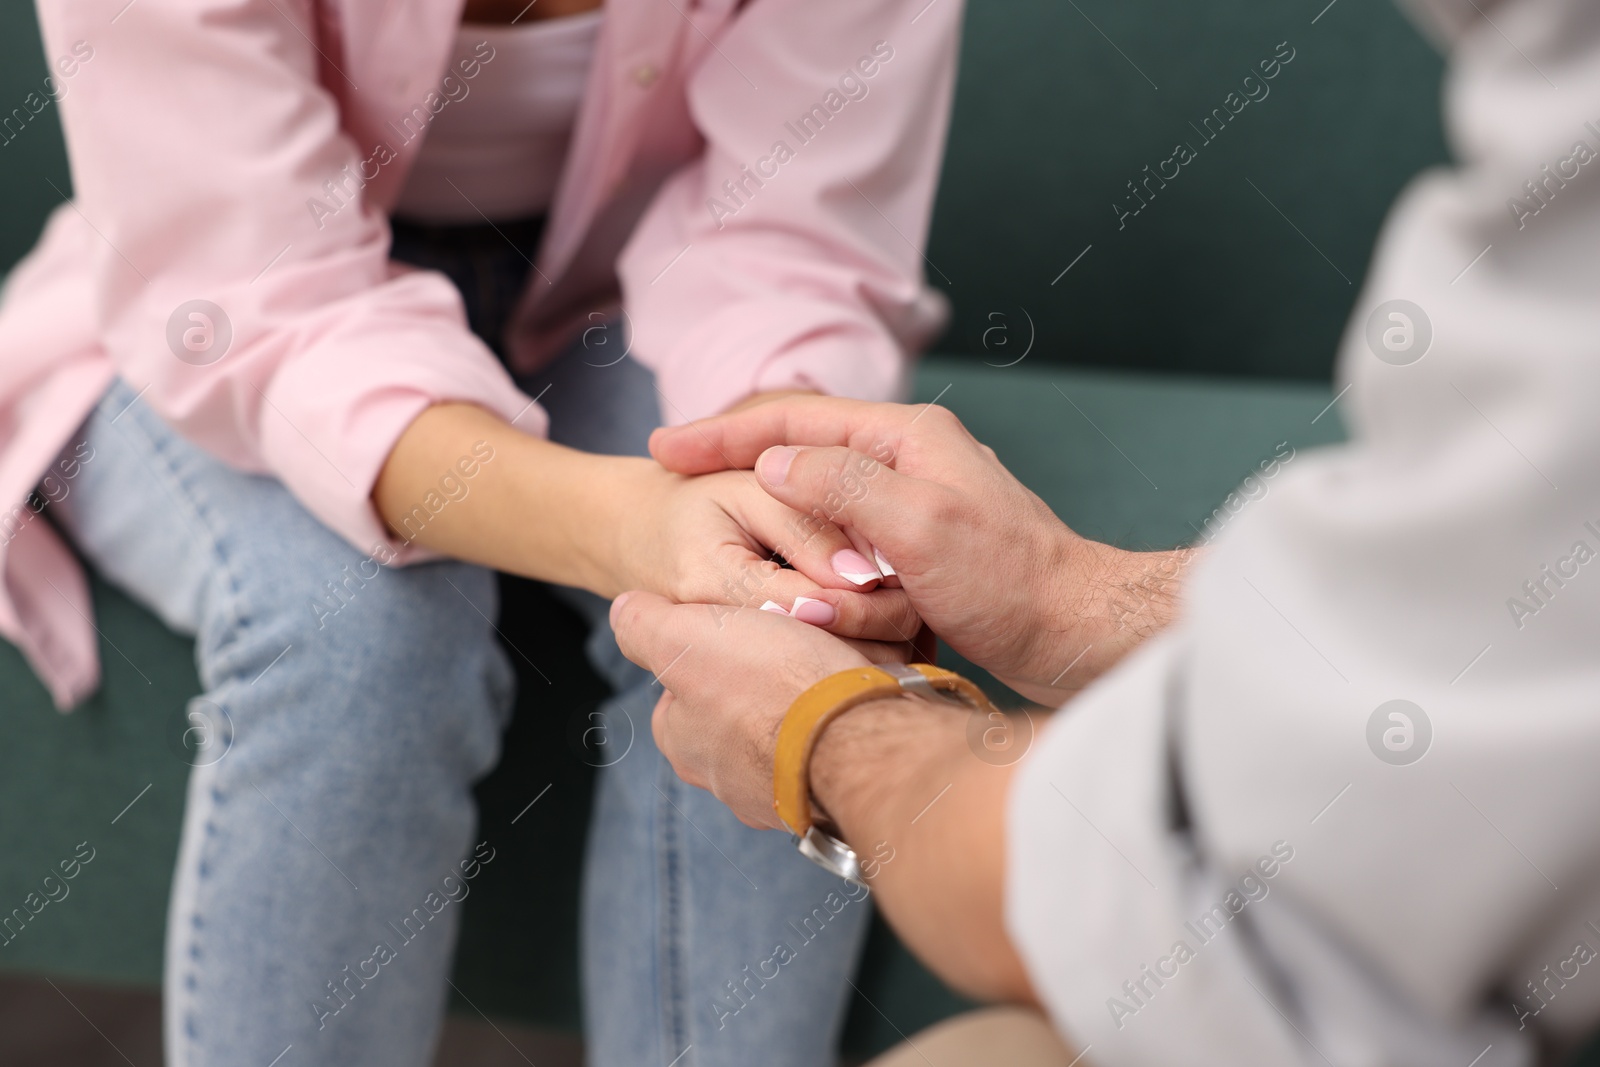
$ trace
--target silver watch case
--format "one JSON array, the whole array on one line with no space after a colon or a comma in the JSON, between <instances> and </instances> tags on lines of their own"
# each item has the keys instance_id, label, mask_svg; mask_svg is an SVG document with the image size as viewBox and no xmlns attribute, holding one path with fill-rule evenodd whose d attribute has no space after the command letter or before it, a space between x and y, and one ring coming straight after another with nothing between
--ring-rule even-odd
<instances>
[{"instance_id":1,"label":"silver watch case","mask_svg":"<svg viewBox=\"0 0 1600 1067\"><path fill-rule=\"evenodd\" d=\"M822 868L847 881L865 887L865 882L856 852L843 842L813 825L805 834L797 839L799 852Z\"/></svg>"}]
</instances>

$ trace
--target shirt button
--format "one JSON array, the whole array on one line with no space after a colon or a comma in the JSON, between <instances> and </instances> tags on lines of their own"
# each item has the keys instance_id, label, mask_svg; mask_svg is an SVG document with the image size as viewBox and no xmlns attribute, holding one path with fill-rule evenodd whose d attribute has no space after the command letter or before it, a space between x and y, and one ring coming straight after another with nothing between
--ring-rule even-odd
<instances>
[{"instance_id":1,"label":"shirt button","mask_svg":"<svg viewBox=\"0 0 1600 1067\"><path fill-rule=\"evenodd\" d=\"M659 76L659 71L654 65L645 64L636 68L633 72L633 78L637 85L643 88L648 88L655 83Z\"/></svg>"}]
</instances>

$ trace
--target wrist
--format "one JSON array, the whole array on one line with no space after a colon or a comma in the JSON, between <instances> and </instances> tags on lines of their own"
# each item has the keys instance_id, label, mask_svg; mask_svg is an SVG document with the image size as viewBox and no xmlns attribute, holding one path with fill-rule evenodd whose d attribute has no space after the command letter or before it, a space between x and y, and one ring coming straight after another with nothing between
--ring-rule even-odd
<instances>
[{"instance_id":1,"label":"wrist","mask_svg":"<svg viewBox=\"0 0 1600 1067\"><path fill-rule=\"evenodd\" d=\"M660 499L671 478L652 461L644 458L577 453L580 458L571 467L574 489L569 498L582 503L558 516L564 526L575 570L575 584L610 600L628 589L653 587L654 583L642 579L643 555L650 541L641 525L661 513Z\"/></svg>"},{"instance_id":2,"label":"wrist","mask_svg":"<svg viewBox=\"0 0 1600 1067\"><path fill-rule=\"evenodd\" d=\"M860 845L873 814L889 810L906 797L934 796L945 780L938 769L947 765L947 758L963 750L968 712L939 701L908 694L870 701L841 714L823 729L813 747L809 767L810 788L816 815L832 824L847 843Z\"/></svg>"},{"instance_id":3,"label":"wrist","mask_svg":"<svg viewBox=\"0 0 1600 1067\"><path fill-rule=\"evenodd\" d=\"M1180 605L1179 594L1188 569L1196 557L1196 549L1147 552L1130 551L1080 538L1070 532L1048 557L1051 563L1032 629L1038 643L1026 659L1027 673L1003 680L1031 698L1054 707L1089 684L1139 644L1174 620Z\"/></svg>"},{"instance_id":4,"label":"wrist","mask_svg":"<svg viewBox=\"0 0 1600 1067\"><path fill-rule=\"evenodd\" d=\"M1185 548L1166 551L1138 552L1114 550L1101 580L1091 594L1094 599L1094 632L1098 638L1097 672L1103 672L1142 642L1169 624L1178 614L1182 584L1198 550Z\"/></svg>"},{"instance_id":5,"label":"wrist","mask_svg":"<svg viewBox=\"0 0 1600 1067\"><path fill-rule=\"evenodd\" d=\"M1034 551L1042 563L1036 592L1030 596L1025 653L1016 660L1021 669L1003 681L1028 697L1053 706L1064 700L1064 692L1084 685L1095 657L1095 645L1104 639L1107 605L1098 592L1120 564L1122 552L1109 545L1082 538L1063 524L1051 532L1055 536Z\"/></svg>"}]
</instances>

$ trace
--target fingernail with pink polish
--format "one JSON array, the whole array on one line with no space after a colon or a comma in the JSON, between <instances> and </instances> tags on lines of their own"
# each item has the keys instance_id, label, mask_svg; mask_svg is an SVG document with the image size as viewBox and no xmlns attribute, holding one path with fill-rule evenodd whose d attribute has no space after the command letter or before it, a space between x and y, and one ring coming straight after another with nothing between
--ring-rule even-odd
<instances>
[{"instance_id":1,"label":"fingernail with pink polish","mask_svg":"<svg viewBox=\"0 0 1600 1067\"><path fill-rule=\"evenodd\" d=\"M851 548L837 552L832 558L832 565L835 573L857 585L864 585L881 579L884 575L864 556Z\"/></svg>"},{"instance_id":2,"label":"fingernail with pink polish","mask_svg":"<svg viewBox=\"0 0 1600 1067\"><path fill-rule=\"evenodd\" d=\"M774 601L769 600L760 605L760 610L774 613L779 615L788 616L790 612ZM797 601L797 607L799 602Z\"/></svg>"},{"instance_id":3,"label":"fingernail with pink polish","mask_svg":"<svg viewBox=\"0 0 1600 1067\"><path fill-rule=\"evenodd\" d=\"M767 449L758 459L757 464L758 472L767 485L775 487L783 485L798 450L791 447L781 446Z\"/></svg>"},{"instance_id":4,"label":"fingernail with pink polish","mask_svg":"<svg viewBox=\"0 0 1600 1067\"><path fill-rule=\"evenodd\" d=\"M884 558L879 550L874 545L873 550L873 555L877 566L882 575L886 577L896 575L896 571Z\"/></svg>"},{"instance_id":5,"label":"fingernail with pink polish","mask_svg":"<svg viewBox=\"0 0 1600 1067\"><path fill-rule=\"evenodd\" d=\"M792 617L800 621L817 626L829 626L837 620L837 610L825 601L804 597L799 597L795 599L791 613Z\"/></svg>"}]
</instances>

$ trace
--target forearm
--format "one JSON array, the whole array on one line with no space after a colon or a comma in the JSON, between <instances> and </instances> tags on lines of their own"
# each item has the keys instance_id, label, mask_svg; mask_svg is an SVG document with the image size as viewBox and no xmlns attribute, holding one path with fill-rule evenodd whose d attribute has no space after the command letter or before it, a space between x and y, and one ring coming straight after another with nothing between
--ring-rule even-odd
<instances>
[{"instance_id":1,"label":"forearm","mask_svg":"<svg viewBox=\"0 0 1600 1067\"><path fill-rule=\"evenodd\" d=\"M860 857L882 912L915 954L955 988L980 999L1033 1003L1035 998L1020 961L1004 929L1005 807L1012 766L995 766L976 758L966 742L970 713L919 699L900 698L871 703L844 714L823 731L810 764L813 795Z\"/></svg>"},{"instance_id":2,"label":"forearm","mask_svg":"<svg viewBox=\"0 0 1600 1067\"><path fill-rule=\"evenodd\" d=\"M649 460L594 455L570 449L521 432L490 412L472 405L448 403L429 407L409 426L392 451L373 490L373 502L398 538L452 557L541 580L583 588L608 596L621 591L612 573L610 537L616 529L619 508L639 505L638 492L653 465Z\"/></svg>"}]
</instances>

